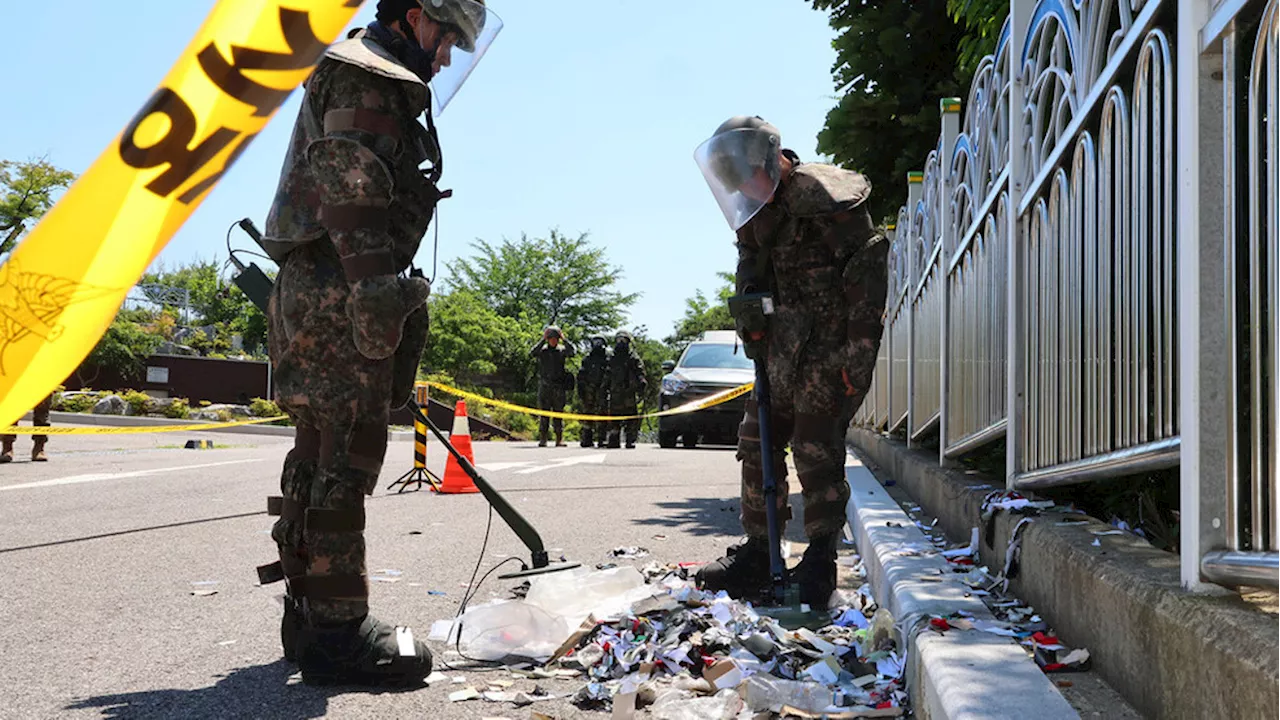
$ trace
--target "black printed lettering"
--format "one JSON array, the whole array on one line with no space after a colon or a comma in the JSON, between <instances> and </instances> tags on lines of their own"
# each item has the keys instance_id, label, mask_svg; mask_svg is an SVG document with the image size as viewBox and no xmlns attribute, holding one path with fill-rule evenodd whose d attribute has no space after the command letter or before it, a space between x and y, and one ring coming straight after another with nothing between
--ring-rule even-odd
<instances>
[{"instance_id":1,"label":"black printed lettering","mask_svg":"<svg viewBox=\"0 0 1280 720\"><path fill-rule=\"evenodd\" d=\"M179 197L179 201L185 204L190 204L219 181L226 172L238 159L252 141L257 137L257 133L244 136L228 156L221 169L190 188Z\"/></svg>"},{"instance_id":2,"label":"black printed lettering","mask_svg":"<svg viewBox=\"0 0 1280 720\"><path fill-rule=\"evenodd\" d=\"M238 132L222 126L192 149L190 145L197 129L197 121L194 113L180 95L167 87L160 87L132 120L123 133L119 149L121 158L127 165L139 169L148 169L167 164L169 168L146 186L148 190L161 197L167 197L176 191L237 137ZM146 119L155 114L165 115L170 120L170 128L164 136L148 147L138 145L135 136L139 128Z\"/></svg>"},{"instance_id":3,"label":"black printed lettering","mask_svg":"<svg viewBox=\"0 0 1280 720\"><path fill-rule=\"evenodd\" d=\"M245 70L298 70L312 66L327 46L312 31L308 13L284 8L280 8L280 21L283 34L290 51L286 53L270 52L233 45L231 49L231 59L229 63L212 42L198 53L199 64L211 81L225 93L255 108L254 117L266 117L285 101L294 88L280 89L267 86L246 77Z\"/></svg>"}]
</instances>

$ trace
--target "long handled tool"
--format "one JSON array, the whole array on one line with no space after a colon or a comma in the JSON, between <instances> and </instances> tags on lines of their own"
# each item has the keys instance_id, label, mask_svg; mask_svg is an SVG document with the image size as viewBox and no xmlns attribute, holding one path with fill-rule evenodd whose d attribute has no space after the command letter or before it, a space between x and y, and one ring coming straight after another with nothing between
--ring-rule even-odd
<instances>
[{"instance_id":1,"label":"long handled tool","mask_svg":"<svg viewBox=\"0 0 1280 720\"><path fill-rule=\"evenodd\" d=\"M550 563L547 551L537 530L489 483L479 473L472 463L453 446L448 438L429 418L417 401L411 400L409 405L419 420L429 429L457 461L464 472L468 475L485 498L531 553L531 566L523 564L520 571L497 576L501 579L520 578L579 568L581 563Z\"/></svg>"},{"instance_id":2,"label":"long handled tool","mask_svg":"<svg viewBox=\"0 0 1280 720\"><path fill-rule=\"evenodd\" d=\"M786 600L787 574L781 551L781 526L777 510L778 491L773 462L774 447L772 440L770 387L766 363L758 358L755 362L755 383L761 450L763 485L770 559L770 582L766 598L774 605L784 605Z\"/></svg>"}]
</instances>

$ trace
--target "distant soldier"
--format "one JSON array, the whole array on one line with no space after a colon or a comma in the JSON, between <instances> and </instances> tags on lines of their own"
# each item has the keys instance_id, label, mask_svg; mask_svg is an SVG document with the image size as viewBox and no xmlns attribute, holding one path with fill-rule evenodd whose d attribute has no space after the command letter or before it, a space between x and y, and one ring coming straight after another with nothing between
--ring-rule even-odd
<instances>
[{"instance_id":1,"label":"distant soldier","mask_svg":"<svg viewBox=\"0 0 1280 720\"><path fill-rule=\"evenodd\" d=\"M600 389L607 371L610 355L603 335L596 334L590 337L590 350L583 360L577 379L578 390L582 412L588 415L603 415L607 413L606 392ZM602 449L606 444L607 426L601 421L584 421L582 425L581 447L592 447L596 441Z\"/></svg>"},{"instance_id":2,"label":"distant soldier","mask_svg":"<svg viewBox=\"0 0 1280 720\"><path fill-rule=\"evenodd\" d=\"M757 117L738 116L727 121L694 155L731 228L737 233L737 290L741 298L767 292L771 296L772 314L744 302L734 319L748 357L766 363L770 386L773 472L777 482L777 508L783 523L790 517L785 450L790 445L804 500L804 529L810 545L792 575L798 580L800 602L825 610L836 583L836 553L851 491L845 478L845 431L870 386L882 330L882 316L887 288L887 241L875 229L865 203L872 189L864 176L823 163L802 163L793 151L782 148L779 130ZM742 461L741 520L748 542L730 549L726 557L703 567L696 578L700 587L741 598L768 584L770 559L763 482L762 441L754 393L739 429L738 459Z\"/></svg>"},{"instance_id":3,"label":"distant soldier","mask_svg":"<svg viewBox=\"0 0 1280 720\"><path fill-rule=\"evenodd\" d=\"M615 344L601 388L607 395L609 414L615 416L628 416L638 414L640 401L647 387L643 362L632 346L632 335L626 331L619 331L615 336ZM608 448L621 448L621 433L625 431L627 449L633 449L637 440L640 424L639 418L611 422L608 435Z\"/></svg>"},{"instance_id":4,"label":"distant soldier","mask_svg":"<svg viewBox=\"0 0 1280 720\"><path fill-rule=\"evenodd\" d=\"M50 425L49 419L52 400L52 393L36 405L32 412L32 425L36 427L46 427ZM11 463L13 459L14 444L16 440L16 435L2 435L0 439L2 446L0 450L0 464ZM35 462L44 462L48 460L44 450L48 437L44 435L32 435L33 445L31 459Z\"/></svg>"},{"instance_id":5,"label":"distant soldier","mask_svg":"<svg viewBox=\"0 0 1280 720\"><path fill-rule=\"evenodd\" d=\"M566 370L566 361L576 353L573 343L563 342L563 332L554 325L546 328L541 339L530 351L530 356L537 358L538 380L538 409L563 412L573 376ZM548 446L548 425L554 425L556 447L564 447L563 436L563 419L540 416L539 421L539 447Z\"/></svg>"}]
</instances>

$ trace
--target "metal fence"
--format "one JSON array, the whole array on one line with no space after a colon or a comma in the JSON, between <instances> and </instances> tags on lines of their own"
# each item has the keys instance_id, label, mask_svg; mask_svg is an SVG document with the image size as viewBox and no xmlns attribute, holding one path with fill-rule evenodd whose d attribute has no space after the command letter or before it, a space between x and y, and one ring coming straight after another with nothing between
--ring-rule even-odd
<instances>
[{"instance_id":1,"label":"metal fence","mask_svg":"<svg viewBox=\"0 0 1280 720\"><path fill-rule=\"evenodd\" d=\"M1006 440L1008 486L1027 490L1177 467L1194 451L1194 472L1183 472L1184 516L1211 507L1210 496L1224 495L1223 520L1215 514L1184 564L1184 582L1276 584L1280 396L1280 135L1280 25L1276 1L1224 0L1211 10L1203 0L1014 0L995 53L981 62L963 109L944 100L942 133L921 174L909 177L909 202L900 212L891 252L890 298L874 386L854 421L870 428L903 432L909 443L937 442L940 463ZM1184 319L1205 321L1200 277L1183 287L1206 242L1220 245L1226 272L1217 306L1226 305L1229 360L1219 369L1199 362L1195 376L1183 378L1183 358L1204 351L1202 337L1183 338ZM1205 87L1224 76L1218 129L1190 97L1180 98L1173 37L1197 36L1177 23L1196 22L1195 33L1224 38L1224 74L1201 73ZM1191 211L1201 212L1198 186L1179 175L1198 165L1178 153L1215 143L1228 177L1226 216L1235 219L1226 233L1179 233ZM1196 393L1184 409L1184 390L1202 381L1228 399L1217 420L1227 437L1220 445L1198 433L1191 451L1181 445L1184 417L1204 426L1211 405ZM1177 57L1204 59L1196 47Z\"/></svg>"}]
</instances>

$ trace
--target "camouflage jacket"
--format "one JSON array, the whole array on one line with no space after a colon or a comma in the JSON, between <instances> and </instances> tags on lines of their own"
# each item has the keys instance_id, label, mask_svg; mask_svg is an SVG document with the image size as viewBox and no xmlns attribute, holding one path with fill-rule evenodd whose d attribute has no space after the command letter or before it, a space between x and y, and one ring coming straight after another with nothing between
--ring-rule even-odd
<instances>
[{"instance_id":1,"label":"camouflage jacket","mask_svg":"<svg viewBox=\"0 0 1280 720\"><path fill-rule=\"evenodd\" d=\"M610 355L607 349L602 347L594 349L584 357L578 376L578 386L585 390L595 390L599 388L607 372Z\"/></svg>"},{"instance_id":2,"label":"camouflage jacket","mask_svg":"<svg viewBox=\"0 0 1280 720\"><path fill-rule=\"evenodd\" d=\"M418 168L425 162L439 163L439 148L434 138L416 118L424 112L429 97L424 83L361 30L352 37L331 47L305 84L305 94L286 155L274 201L267 218L264 243L273 259L280 264L292 249L328 235L340 255L349 281L365 277L397 274L408 267L429 224L440 194L434 182Z\"/></svg>"},{"instance_id":3,"label":"camouflage jacket","mask_svg":"<svg viewBox=\"0 0 1280 720\"><path fill-rule=\"evenodd\" d=\"M555 385L565 385L566 361L575 354L576 350L572 344L562 340L556 347L550 347L543 338L530 351L530 356L535 357L537 361L538 378L541 383Z\"/></svg>"},{"instance_id":4,"label":"camouflage jacket","mask_svg":"<svg viewBox=\"0 0 1280 720\"><path fill-rule=\"evenodd\" d=\"M768 334L769 364L787 373L809 352L808 358L843 356L869 338L879 342L887 282L887 240L875 230L865 204L872 187L861 174L818 163L798 163L789 178L778 190L777 197L738 232L737 245L739 256L736 277L738 292L773 292L775 307Z\"/></svg>"},{"instance_id":5,"label":"camouflage jacket","mask_svg":"<svg viewBox=\"0 0 1280 720\"><path fill-rule=\"evenodd\" d=\"M615 397L623 395L641 392L647 384L643 361L635 351L619 352L615 350L612 355L608 358L606 371L601 382L601 390L609 393Z\"/></svg>"}]
</instances>

